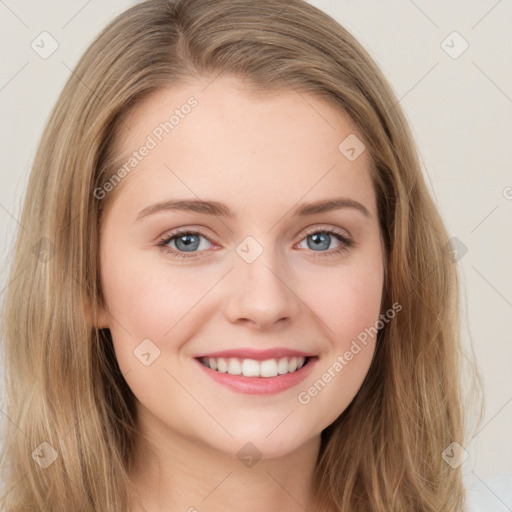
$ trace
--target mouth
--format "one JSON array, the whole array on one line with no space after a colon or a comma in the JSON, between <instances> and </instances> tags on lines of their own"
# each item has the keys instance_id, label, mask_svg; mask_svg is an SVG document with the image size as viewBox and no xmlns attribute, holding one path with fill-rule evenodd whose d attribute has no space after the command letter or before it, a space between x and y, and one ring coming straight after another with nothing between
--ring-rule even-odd
<instances>
[{"instance_id":1,"label":"mouth","mask_svg":"<svg viewBox=\"0 0 512 512\"><path fill-rule=\"evenodd\" d=\"M286 356L279 358L271 358L263 360L258 360L249 358L241 359L243 358L204 357L198 358L202 365L214 371L231 375L239 375L252 378L256 377L269 378L296 372L305 366L312 357L292 357Z\"/></svg>"},{"instance_id":2,"label":"mouth","mask_svg":"<svg viewBox=\"0 0 512 512\"><path fill-rule=\"evenodd\" d=\"M275 394L295 386L302 381L310 374L319 358L317 356L297 351L285 350L270 350L262 351L245 350L241 351L227 351L200 355L194 358L201 370L213 381L234 391L247 394Z\"/></svg>"}]
</instances>

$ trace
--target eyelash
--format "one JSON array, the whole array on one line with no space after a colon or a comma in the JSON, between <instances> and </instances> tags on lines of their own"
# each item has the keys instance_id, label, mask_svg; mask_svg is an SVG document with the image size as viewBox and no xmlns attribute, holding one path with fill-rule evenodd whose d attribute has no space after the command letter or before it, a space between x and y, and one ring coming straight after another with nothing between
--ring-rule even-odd
<instances>
[{"instance_id":1,"label":"eyelash","mask_svg":"<svg viewBox=\"0 0 512 512\"><path fill-rule=\"evenodd\" d=\"M309 228L306 232L301 240L312 234L329 234L334 236L341 244L339 248L328 251L313 251L313 258L322 257L335 257L347 251L355 245L355 242L354 242L343 234L335 230L324 229L320 228ZM198 252L192 252L189 254L169 248L167 244L181 235L187 234L190 235L200 236L210 241L206 236L199 232L191 230L184 229L182 230L178 230L166 235L158 244L166 254L171 254L175 257L184 259L197 257Z\"/></svg>"}]
</instances>

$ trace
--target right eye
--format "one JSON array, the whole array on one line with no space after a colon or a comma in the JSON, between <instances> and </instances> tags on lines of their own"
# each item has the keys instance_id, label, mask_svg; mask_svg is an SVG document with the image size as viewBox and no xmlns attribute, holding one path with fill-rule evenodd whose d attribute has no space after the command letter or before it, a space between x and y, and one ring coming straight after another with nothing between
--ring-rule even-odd
<instances>
[{"instance_id":1,"label":"right eye","mask_svg":"<svg viewBox=\"0 0 512 512\"><path fill-rule=\"evenodd\" d=\"M195 231L187 230L178 230L166 235L157 245L162 248L166 254L170 254L179 258L187 258L194 257L199 252L205 252L197 250L201 247L201 239L208 240L209 243L209 239L200 233ZM169 247L169 244L174 244L176 247Z\"/></svg>"}]
</instances>

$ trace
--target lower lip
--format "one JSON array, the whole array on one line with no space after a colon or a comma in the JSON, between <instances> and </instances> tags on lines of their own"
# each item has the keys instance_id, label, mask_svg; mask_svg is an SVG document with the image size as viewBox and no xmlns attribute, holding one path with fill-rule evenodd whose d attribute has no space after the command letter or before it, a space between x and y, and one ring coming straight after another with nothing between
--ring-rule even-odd
<instances>
[{"instance_id":1,"label":"lower lip","mask_svg":"<svg viewBox=\"0 0 512 512\"><path fill-rule=\"evenodd\" d=\"M275 394L295 386L309 375L313 368L318 358L316 357L311 357L308 362L300 369L294 372L276 376L277 377L246 377L242 375L234 375L219 372L205 366L199 361L195 360L202 370L212 379L216 382L238 392L248 394Z\"/></svg>"}]
</instances>

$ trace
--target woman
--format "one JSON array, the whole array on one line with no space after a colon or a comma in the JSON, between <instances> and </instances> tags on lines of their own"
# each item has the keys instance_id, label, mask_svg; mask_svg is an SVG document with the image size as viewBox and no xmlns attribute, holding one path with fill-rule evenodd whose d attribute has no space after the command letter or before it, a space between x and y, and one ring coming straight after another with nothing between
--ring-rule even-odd
<instances>
[{"instance_id":1,"label":"woman","mask_svg":"<svg viewBox=\"0 0 512 512\"><path fill-rule=\"evenodd\" d=\"M34 162L19 232L3 319L9 398L3 465L5 486L4 509L59 511L181 510L462 511L465 502L460 467L463 457L464 429L459 382L458 280L446 230L424 182L412 136L392 90L368 54L348 32L330 17L302 1L148 0L122 13L92 42L69 79L53 111Z\"/></svg>"}]
</instances>

